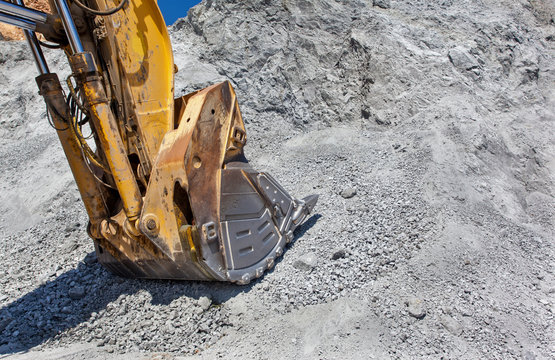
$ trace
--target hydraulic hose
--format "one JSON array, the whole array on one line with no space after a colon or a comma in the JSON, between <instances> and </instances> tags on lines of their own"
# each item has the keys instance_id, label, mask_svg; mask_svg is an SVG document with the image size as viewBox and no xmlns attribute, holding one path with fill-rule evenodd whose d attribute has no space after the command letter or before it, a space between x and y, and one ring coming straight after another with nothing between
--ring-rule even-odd
<instances>
[{"instance_id":1,"label":"hydraulic hose","mask_svg":"<svg viewBox=\"0 0 555 360\"><path fill-rule=\"evenodd\" d=\"M95 15L102 16L107 16L112 15L116 13L122 9L128 1L129 0L121 0L120 4L117 6L111 9L103 11L92 9L88 7L82 3L78 0L73 0L73 1L77 6L86 11Z\"/></svg>"}]
</instances>

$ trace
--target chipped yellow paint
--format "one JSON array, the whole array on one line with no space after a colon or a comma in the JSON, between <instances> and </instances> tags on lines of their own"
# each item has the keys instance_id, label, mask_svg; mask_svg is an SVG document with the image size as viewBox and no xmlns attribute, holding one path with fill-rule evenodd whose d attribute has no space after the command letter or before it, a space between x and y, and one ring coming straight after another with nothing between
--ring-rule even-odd
<instances>
[{"instance_id":1,"label":"chipped yellow paint","mask_svg":"<svg viewBox=\"0 0 555 360\"><path fill-rule=\"evenodd\" d=\"M122 82L127 82L133 101L132 111L138 124L138 130L151 162L154 161L163 137L168 131L173 130L173 118L174 66L172 49L165 22L155 0L130 0L124 10L105 18L108 35L116 58L122 71ZM99 8L111 8L118 4L121 0L97 0Z\"/></svg>"}]
</instances>

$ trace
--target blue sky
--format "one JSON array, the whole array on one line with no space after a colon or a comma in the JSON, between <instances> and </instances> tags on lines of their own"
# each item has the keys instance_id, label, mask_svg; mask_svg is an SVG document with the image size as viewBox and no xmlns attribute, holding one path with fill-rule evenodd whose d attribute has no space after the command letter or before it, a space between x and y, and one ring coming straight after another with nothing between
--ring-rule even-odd
<instances>
[{"instance_id":1,"label":"blue sky","mask_svg":"<svg viewBox=\"0 0 555 360\"><path fill-rule=\"evenodd\" d=\"M201 2L200 0L158 0L158 5L160 8L165 20L167 26L171 25L179 18L185 17L189 8Z\"/></svg>"}]
</instances>

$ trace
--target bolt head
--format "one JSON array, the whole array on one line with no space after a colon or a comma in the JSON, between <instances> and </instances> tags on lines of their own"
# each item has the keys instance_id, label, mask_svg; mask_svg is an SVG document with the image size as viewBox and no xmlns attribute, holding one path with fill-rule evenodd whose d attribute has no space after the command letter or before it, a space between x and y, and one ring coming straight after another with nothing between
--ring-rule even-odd
<instances>
[{"instance_id":1,"label":"bolt head","mask_svg":"<svg viewBox=\"0 0 555 360\"><path fill-rule=\"evenodd\" d=\"M146 221L146 225L147 229L151 231L155 230L157 225L155 220L151 218Z\"/></svg>"}]
</instances>

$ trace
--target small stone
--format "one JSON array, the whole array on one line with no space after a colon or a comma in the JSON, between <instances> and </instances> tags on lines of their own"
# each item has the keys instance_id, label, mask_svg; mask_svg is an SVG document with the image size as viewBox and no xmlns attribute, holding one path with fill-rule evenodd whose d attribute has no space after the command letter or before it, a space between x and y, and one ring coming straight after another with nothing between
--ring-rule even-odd
<instances>
[{"instance_id":1,"label":"small stone","mask_svg":"<svg viewBox=\"0 0 555 360\"><path fill-rule=\"evenodd\" d=\"M460 69L465 70L470 70L478 67L479 65L476 59L464 48L458 45L457 47L450 49L448 55L451 62L454 66Z\"/></svg>"},{"instance_id":2,"label":"small stone","mask_svg":"<svg viewBox=\"0 0 555 360\"><path fill-rule=\"evenodd\" d=\"M356 189L352 188L345 188L340 194L343 198L348 199L354 197L357 193Z\"/></svg>"},{"instance_id":3,"label":"small stone","mask_svg":"<svg viewBox=\"0 0 555 360\"><path fill-rule=\"evenodd\" d=\"M62 247L62 251L65 253L71 253L78 249L79 248L79 244L78 243L74 241L71 241L67 243ZM71 231L73 230L71 227Z\"/></svg>"},{"instance_id":4,"label":"small stone","mask_svg":"<svg viewBox=\"0 0 555 360\"><path fill-rule=\"evenodd\" d=\"M71 308L69 306L65 306L61 309L61 313L66 314L71 314L72 312Z\"/></svg>"},{"instance_id":5,"label":"small stone","mask_svg":"<svg viewBox=\"0 0 555 360\"><path fill-rule=\"evenodd\" d=\"M305 254L300 257L296 260L294 261L293 266L299 270L308 271L312 270L316 265L317 263L317 259L315 254L311 252L306 254Z\"/></svg>"},{"instance_id":6,"label":"small stone","mask_svg":"<svg viewBox=\"0 0 555 360\"><path fill-rule=\"evenodd\" d=\"M4 318L0 318L0 333L4 331L4 329L5 329L14 321L12 317L10 316L8 316Z\"/></svg>"},{"instance_id":7,"label":"small stone","mask_svg":"<svg viewBox=\"0 0 555 360\"><path fill-rule=\"evenodd\" d=\"M535 360L536 358L536 357L533 353L529 351L525 351L522 355L522 359L527 360Z\"/></svg>"},{"instance_id":8,"label":"small stone","mask_svg":"<svg viewBox=\"0 0 555 360\"><path fill-rule=\"evenodd\" d=\"M332 257L331 258L332 260L336 260L347 257L346 256L346 251L343 249L336 249L333 253Z\"/></svg>"},{"instance_id":9,"label":"small stone","mask_svg":"<svg viewBox=\"0 0 555 360\"><path fill-rule=\"evenodd\" d=\"M82 299L85 295L85 290L83 287L79 286L75 286L68 291L68 294L71 299L76 300Z\"/></svg>"},{"instance_id":10,"label":"small stone","mask_svg":"<svg viewBox=\"0 0 555 360\"><path fill-rule=\"evenodd\" d=\"M211 299L205 296L203 296L198 299L197 303L203 311L205 311L209 309L212 304L212 303Z\"/></svg>"},{"instance_id":11,"label":"small stone","mask_svg":"<svg viewBox=\"0 0 555 360\"><path fill-rule=\"evenodd\" d=\"M91 265L97 262L97 260L96 256L92 255L87 255L84 260L84 261L87 265Z\"/></svg>"},{"instance_id":12,"label":"small stone","mask_svg":"<svg viewBox=\"0 0 555 360\"><path fill-rule=\"evenodd\" d=\"M384 119L377 116L375 116L375 120L376 124L381 125L391 125L391 121L388 119Z\"/></svg>"},{"instance_id":13,"label":"small stone","mask_svg":"<svg viewBox=\"0 0 555 360\"><path fill-rule=\"evenodd\" d=\"M408 311L409 315L415 318L420 319L424 318L426 314L426 310L424 308L424 301L418 298L411 298L405 303L408 307Z\"/></svg>"},{"instance_id":14,"label":"small stone","mask_svg":"<svg viewBox=\"0 0 555 360\"><path fill-rule=\"evenodd\" d=\"M391 4L390 5L390 0L373 0L373 6L376 6L381 8L386 9L390 8Z\"/></svg>"},{"instance_id":15,"label":"small stone","mask_svg":"<svg viewBox=\"0 0 555 360\"><path fill-rule=\"evenodd\" d=\"M371 114L370 110L366 109L362 109L361 112L361 116L365 119L369 119Z\"/></svg>"},{"instance_id":16,"label":"small stone","mask_svg":"<svg viewBox=\"0 0 555 360\"><path fill-rule=\"evenodd\" d=\"M200 331L198 332L208 333L210 332L210 328L209 327L206 323L202 323L201 325L200 323L198 330Z\"/></svg>"},{"instance_id":17,"label":"small stone","mask_svg":"<svg viewBox=\"0 0 555 360\"><path fill-rule=\"evenodd\" d=\"M13 352L14 348L15 348L12 343L8 343L0 346L0 354L7 354Z\"/></svg>"},{"instance_id":18,"label":"small stone","mask_svg":"<svg viewBox=\"0 0 555 360\"><path fill-rule=\"evenodd\" d=\"M340 283L341 284L337 285L337 289L340 291L344 290L344 285Z\"/></svg>"},{"instance_id":19,"label":"small stone","mask_svg":"<svg viewBox=\"0 0 555 360\"><path fill-rule=\"evenodd\" d=\"M451 333L454 335L460 335L462 331L462 327L460 323L452 317L448 315L442 315L440 319L441 324Z\"/></svg>"},{"instance_id":20,"label":"small stone","mask_svg":"<svg viewBox=\"0 0 555 360\"><path fill-rule=\"evenodd\" d=\"M462 309L461 311L461 315L465 317L471 317L473 316L473 312L468 309Z\"/></svg>"}]
</instances>

